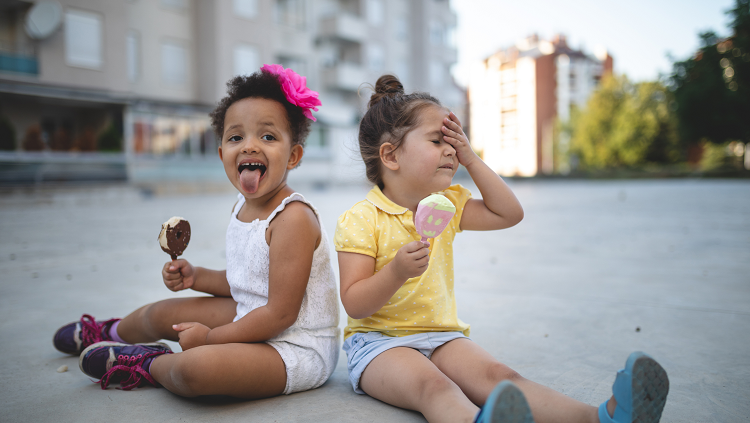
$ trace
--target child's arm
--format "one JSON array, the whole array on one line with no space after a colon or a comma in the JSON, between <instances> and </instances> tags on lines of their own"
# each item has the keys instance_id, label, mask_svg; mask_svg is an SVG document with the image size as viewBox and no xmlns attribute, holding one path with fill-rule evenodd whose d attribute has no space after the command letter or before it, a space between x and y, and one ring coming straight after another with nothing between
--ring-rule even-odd
<instances>
[{"instance_id":1,"label":"child's arm","mask_svg":"<svg viewBox=\"0 0 750 423\"><path fill-rule=\"evenodd\" d=\"M229 285L226 278L226 270L213 270L200 267L193 267L187 260L179 259L165 263L162 272L164 282L168 289L176 292L181 290L188 289L221 297L227 297L231 296Z\"/></svg>"},{"instance_id":2,"label":"child's arm","mask_svg":"<svg viewBox=\"0 0 750 423\"><path fill-rule=\"evenodd\" d=\"M207 344L248 343L265 341L278 335L292 325L297 319L310 275L314 251L322 236L319 223L313 211L303 203L292 202L273 220L268 230L270 234L269 251L270 256L268 301L266 305L256 308L238 321L211 329L201 324L189 322L173 326L179 333L180 345L185 349Z\"/></svg>"},{"instance_id":3,"label":"child's arm","mask_svg":"<svg viewBox=\"0 0 750 423\"><path fill-rule=\"evenodd\" d=\"M340 275L340 293L342 302L348 315L355 319L360 319L370 316L384 306L387 302L408 279L422 274L427 269L429 262L429 244L418 241L414 241L401 248L392 261L383 267L379 272L375 273L375 258L363 254L344 252L338 252Z\"/></svg>"},{"instance_id":4,"label":"child's arm","mask_svg":"<svg viewBox=\"0 0 750 423\"><path fill-rule=\"evenodd\" d=\"M523 210L519 202L511 190L500 177L481 160L472 149L468 140L457 117L451 112L449 117L445 118L442 130L445 141L454 147L460 164L464 165L481 193L482 199L471 199L466 203L459 227L463 230L493 230L502 229L514 226L523 219Z\"/></svg>"}]
</instances>

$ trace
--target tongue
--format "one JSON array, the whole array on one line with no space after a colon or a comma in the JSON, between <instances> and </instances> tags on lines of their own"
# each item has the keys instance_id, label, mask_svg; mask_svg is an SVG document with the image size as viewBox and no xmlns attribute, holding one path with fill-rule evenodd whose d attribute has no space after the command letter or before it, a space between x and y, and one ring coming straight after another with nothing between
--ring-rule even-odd
<instances>
[{"instance_id":1,"label":"tongue","mask_svg":"<svg viewBox=\"0 0 750 423\"><path fill-rule=\"evenodd\" d=\"M259 181L261 176L261 171L258 169L253 171L246 169L241 172L240 179L242 189L251 194L256 192L258 188Z\"/></svg>"}]
</instances>

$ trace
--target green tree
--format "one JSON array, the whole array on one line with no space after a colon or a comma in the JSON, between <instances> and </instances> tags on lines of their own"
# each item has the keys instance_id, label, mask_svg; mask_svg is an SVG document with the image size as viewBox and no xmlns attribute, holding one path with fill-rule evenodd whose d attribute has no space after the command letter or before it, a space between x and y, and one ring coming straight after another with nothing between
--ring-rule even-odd
<instances>
[{"instance_id":1,"label":"green tree","mask_svg":"<svg viewBox=\"0 0 750 423\"><path fill-rule=\"evenodd\" d=\"M11 122L6 118L4 116L0 116L0 151L12 151L16 149L15 131L13 126Z\"/></svg>"},{"instance_id":2,"label":"green tree","mask_svg":"<svg viewBox=\"0 0 750 423\"><path fill-rule=\"evenodd\" d=\"M591 96L584 109L572 114L571 122L567 126L570 137L571 152L577 155L580 169L595 169L619 167L632 167L650 163L667 163L675 161L679 158L676 152L676 123L668 105L670 97L666 87L657 82L632 83L624 76L611 76L605 78L598 89Z\"/></svg>"},{"instance_id":3,"label":"green tree","mask_svg":"<svg viewBox=\"0 0 750 423\"><path fill-rule=\"evenodd\" d=\"M731 26L732 34L729 38L721 39L712 31L700 34L701 46L693 58L673 63L673 72L670 77L671 89L674 95L679 126L680 138L684 144L696 144L704 140L719 144L734 140L750 141L750 70L750 0L736 0L735 7L727 12L732 18Z\"/></svg>"},{"instance_id":4,"label":"green tree","mask_svg":"<svg viewBox=\"0 0 750 423\"><path fill-rule=\"evenodd\" d=\"M122 135L114 125L110 124L100 135L97 141L97 147L99 151L103 151L116 152L122 151Z\"/></svg>"}]
</instances>

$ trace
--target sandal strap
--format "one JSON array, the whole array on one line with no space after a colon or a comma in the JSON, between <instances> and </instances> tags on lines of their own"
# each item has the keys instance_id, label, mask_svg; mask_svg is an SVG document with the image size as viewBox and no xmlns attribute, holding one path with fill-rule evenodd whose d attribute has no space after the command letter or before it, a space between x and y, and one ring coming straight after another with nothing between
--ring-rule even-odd
<instances>
[{"instance_id":1,"label":"sandal strap","mask_svg":"<svg viewBox=\"0 0 750 423\"><path fill-rule=\"evenodd\" d=\"M616 379L613 385L613 394L617 402L614 414L614 421L621 422L626 422L630 423L632 420L633 387L632 372L632 363L628 362L625 369L621 369L617 373Z\"/></svg>"},{"instance_id":2,"label":"sandal strap","mask_svg":"<svg viewBox=\"0 0 750 423\"><path fill-rule=\"evenodd\" d=\"M614 419L610 417L607 409L607 405L609 400L606 400L599 406L598 411L599 422L602 423L616 423Z\"/></svg>"}]
</instances>

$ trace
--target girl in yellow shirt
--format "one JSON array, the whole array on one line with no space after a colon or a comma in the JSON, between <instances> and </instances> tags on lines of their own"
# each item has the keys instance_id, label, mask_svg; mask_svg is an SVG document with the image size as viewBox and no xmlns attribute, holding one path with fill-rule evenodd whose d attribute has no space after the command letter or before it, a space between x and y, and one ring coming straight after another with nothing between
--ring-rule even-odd
<instances>
[{"instance_id":1,"label":"girl in yellow shirt","mask_svg":"<svg viewBox=\"0 0 750 423\"><path fill-rule=\"evenodd\" d=\"M473 151L457 117L427 93L405 94L402 84L394 76L384 75L378 81L360 126L359 143L368 178L375 186L364 199L340 216L334 240L339 257L341 299L349 317L344 342L350 380L355 391L396 406L419 411L431 422L594 422L656 422L660 418L668 390L667 374L658 363L644 353L633 353L618 375L613 388L614 395L597 409L528 380L497 360L468 338L470 326L458 319L455 306L452 245L455 234L463 230L497 230L517 225L523 218L522 207L509 187ZM457 211L444 232L427 243L422 243L412 222L419 200L439 190L456 206ZM451 183L460 163L464 165L482 195L482 199L472 199L469 190Z\"/></svg>"}]
</instances>

